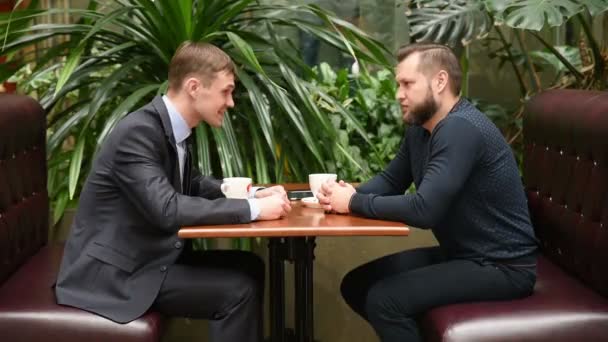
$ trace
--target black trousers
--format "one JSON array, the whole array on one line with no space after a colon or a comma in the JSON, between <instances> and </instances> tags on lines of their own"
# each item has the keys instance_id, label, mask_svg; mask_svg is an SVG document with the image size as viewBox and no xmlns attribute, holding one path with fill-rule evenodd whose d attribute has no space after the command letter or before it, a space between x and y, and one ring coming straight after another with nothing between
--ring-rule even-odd
<instances>
[{"instance_id":1,"label":"black trousers","mask_svg":"<svg viewBox=\"0 0 608 342\"><path fill-rule=\"evenodd\" d=\"M341 285L342 296L351 308L371 324L377 334L383 342L397 342L422 341L415 321L419 316L430 309L442 305L465 302L512 299L526 296L532 293L536 278L536 257L532 256L507 263L489 263L460 259L445 259L439 247L432 247L410 250L383 257L354 269L345 276Z\"/></svg>"},{"instance_id":2,"label":"black trousers","mask_svg":"<svg viewBox=\"0 0 608 342\"><path fill-rule=\"evenodd\" d=\"M210 336L212 342L260 342L263 338L263 301L265 270L263 260L253 253L235 250L214 250L203 252L185 253L174 265L170 266L153 308L166 315L210 320Z\"/></svg>"}]
</instances>

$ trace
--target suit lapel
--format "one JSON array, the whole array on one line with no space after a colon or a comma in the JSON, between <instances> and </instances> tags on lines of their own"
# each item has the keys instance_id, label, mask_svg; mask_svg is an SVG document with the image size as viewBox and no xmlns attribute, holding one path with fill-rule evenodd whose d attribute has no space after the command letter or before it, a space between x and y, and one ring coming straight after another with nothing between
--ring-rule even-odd
<instances>
[{"instance_id":1,"label":"suit lapel","mask_svg":"<svg viewBox=\"0 0 608 342\"><path fill-rule=\"evenodd\" d=\"M172 170L166 170L168 171L172 171L172 186L179 191L183 192L182 183L180 175L179 164L177 154L175 138L173 132L168 112L163 100L161 96L157 96L153 99L152 104L156 111L159 115L163 128L164 133L167 139L167 144L169 147L169 153L171 160Z\"/></svg>"}]
</instances>

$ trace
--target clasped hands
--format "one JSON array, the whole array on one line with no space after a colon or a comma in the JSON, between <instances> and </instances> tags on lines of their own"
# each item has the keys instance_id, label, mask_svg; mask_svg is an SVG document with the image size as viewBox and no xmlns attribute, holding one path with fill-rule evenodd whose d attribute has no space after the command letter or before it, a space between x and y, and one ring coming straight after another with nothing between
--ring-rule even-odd
<instances>
[{"instance_id":1,"label":"clasped hands","mask_svg":"<svg viewBox=\"0 0 608 342\"><path fill-rule=\"evenodd\" d=\"M258 190L255 193L255 197L260 210L257 220L271 220L278 219L287 215L291 209L291 205L286 192L283 186L279 185Z\"/></svg>"},{"instance_id":2,"label":"clasped hands","mask_svg":"<svg viewBox=\"0 0 608 342\"><path fill-rule=\"evenodd\" d=\"M349 208L350 200L356 191L354 187L350 184L340 180L339 182L329 181L323 184L322 185L317 195L319 202L326 211L330 211L342 214L347 214L350 212Z\"/></svg>"},{"instance_id":3,"label":"clasped hands","mask_svg":"<svg viewBox=\"0 0 608 342\"><path fill-rule=\"evenodd\" d=\"M259 190L255 193L255 197L258 201L260 209L260 213L257 220L271 220L280 218L287 215L291 210L291 205L286 192L283 186L278 185ZM317 197L320 203L326 211L330 211L342 214L350 213L349 206L351 198L356 191L352 185L341 180L340 182L330 181L323 184L319 190Z\"/></svg>"}]
</instances>

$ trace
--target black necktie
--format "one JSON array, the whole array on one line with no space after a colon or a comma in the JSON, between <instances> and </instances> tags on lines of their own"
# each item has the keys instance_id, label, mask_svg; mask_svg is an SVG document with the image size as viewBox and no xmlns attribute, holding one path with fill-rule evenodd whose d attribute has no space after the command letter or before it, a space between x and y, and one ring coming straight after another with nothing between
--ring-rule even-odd
<instances>
[{"instance_id":1,"label":"black necktie","mask_svg":"<svg viewBox=\"0 0 608 342\"><path fill-rule=\"evenodd\" d=\"M182 185L183 193L187 195L190 193L190 185L191 169L192 165L191 164L192 160L191 151L190 145L188 139L183 143L185 143L184 150L185 150L184 159L184 168L182 180Z\"/></svg>"}]
</instances>

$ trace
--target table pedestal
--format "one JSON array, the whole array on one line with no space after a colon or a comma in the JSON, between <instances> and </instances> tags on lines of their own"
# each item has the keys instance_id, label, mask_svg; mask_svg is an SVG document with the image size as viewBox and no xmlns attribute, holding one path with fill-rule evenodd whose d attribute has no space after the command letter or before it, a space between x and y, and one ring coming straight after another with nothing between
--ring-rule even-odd
<instances>
[{"instance_id":1,"label":"table pedestal","mask_svg":"<svg viewBox=\"0 0 608 342\"><path fill-rule=\"evenodd\" d=\"M269 242L270 286L270 318L271 322L270 335L270 342L313 342L314 338L313 303L313 266L315 243L315 237L288 237L284 238L270 238ZM295 283L295 333L285 329L285 278L284 266L285 260L294 263Z\"/></svg>"}]
</instances>

